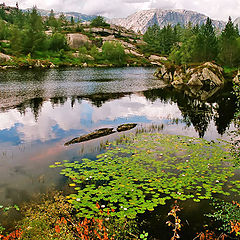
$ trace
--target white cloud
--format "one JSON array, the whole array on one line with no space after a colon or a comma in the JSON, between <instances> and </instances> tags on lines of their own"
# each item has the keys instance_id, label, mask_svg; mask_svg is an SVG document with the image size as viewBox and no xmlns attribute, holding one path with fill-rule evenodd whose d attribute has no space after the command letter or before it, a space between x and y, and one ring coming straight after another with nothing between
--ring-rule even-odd
<instances>
[{"instance_id":1,"label":"white cloud","mask_svg":"<svg viewBox=\"0 0 240 240\"><path fill-rule=\"evenodd\" d=\"M190 10L196 11L204 14L214 19L218 19L227 21L228 17L230 16L234 19L240 16L240 1L238 0L209 0L174 0L176 3L175 8L185 9Z\"/></svg>"},{"instance_id":2,"label":"white cloud","mask_svg":"<svg viewBox=\"0 0 240 240\"><path fill-rule=\"evenodd\" d=\"M54 132L52 128L56 125L61 129L65 131L72 129L80 129L80 122L84 117L84 107L80 108L77 107L73 109L70 108L70 103L69 101L62 107L56 107L53 109L50 102L44 103L39 117L37 122L36 122L33 114L29 108L23 116L16 110L10 110L4 113L0 113L0 131L6 129L10 129L16 125L14 124L18 124L16 131L17 131L21 140L25 142L35 141L36 140L45 141L53 139L56 137Z\"/></svg>"},{"instance_id":3,"label":"white cloud","mask_svg":"<svg viewBox=\"0 0 240 240\"><path fill-rule=\"evenodd\" d=\"M21 8L27 8L36 5L40 8L47 9L52 9L63 11L76 11L88 14L101 14L107 17L124 17L128 15L133 13L138 10L153 8L178 9L185 9L200 12L209 16L215 19L221 19L227 21L229 15L234 19L240 16L240 1L238 0L181 0L100 0L56 0L19 0L19 4ZM16 1L12 0L6 0L5 3L11 5L15 5Z\"/></svg>"},{"instance_id":4,"label":"white cloud","mask_svg":"<svg viewBox=\"0 0 240 240\"><path fill-rule=\"evenodd\" d=\"M61 129L65 131L73 129L83 129L87 126L81 124L82 121L92 122L94 127L98 127L98 125L105 121L113 121L119 118L127 118L136 116L140 117L142 116L151 121L160 121L166 119L181 118L181 113L176 104L167 105L158 100L153 103L149 102L146 98L138 95L132 95L129 97L125 97L121 99L117 99L110 102L107 102L100 108L90 105L87 101L83 101L81 105L75 105L73 109L70 106L70 101L68 101L62 106L57 106L53 108L50 102L45 102L42 107L38 120L36 122L33 114L29 108L23 116L16 110L10 110L4 113L0 113L0 131L6 129L10 129L17 124L16 130L22 142L29 142L37 140L44 142L56 138L55 132L53 127L57 125Z\"/></svg>"},{"instance_id":5,"label":"white cloud","mask_svg":"<svg viewBox=\"0 0 240 240\"><path fill-rule=\"evenodd\" d=\"M95 108L93 112L92 118L94 122L109 120L113 121L118 118L127 118L135 116L141 117L139 116L145 117L149 120L152 121L168 119L172 119L181 118L181 113L176 104L167 105L158 100L153 103L151 103L146 99L140 96L134 95L130 97L125 97L121 99L110 102L105 103L101 108Z\"/></svg>"},{"instance_id":6,"label":"white cloud","mask_svg":"<svg viewBox=\"0 0 240 240\"><path fill-rule=\"evenodd\" d=\"M162 1L156 0L152 0L149 6L151 7L149 8L155 8L159 9L157 8L170 9L174 9L174 8L176 4L176 2L172 0L160 0Z\"/></svg>"}]
</instances>

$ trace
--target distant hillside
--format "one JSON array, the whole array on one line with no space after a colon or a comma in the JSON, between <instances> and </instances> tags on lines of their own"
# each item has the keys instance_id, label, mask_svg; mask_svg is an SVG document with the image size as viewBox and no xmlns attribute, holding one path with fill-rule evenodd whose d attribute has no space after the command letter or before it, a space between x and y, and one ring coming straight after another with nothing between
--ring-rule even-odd
<instances>
[{"instance_id":1,"label":"distant hillside","mask_svg":"<svg viewBox=\"0 0 240 240\"><path fill-rule=\"evenodd\" d=\"M234 21L234 25L238 25L238 28L240 32L240 17L239 17Z\"/></svg>"},{"instance_id":2,"label":"distant hillside","mask_svg":"<svg viewBox=\"0 0 240 240\"><path fill-rule=\"evenodd\" d=\"M126 18L121 18L109 20L110 23L122 26L123 27L134 30L136 32L140 31L142 33L146 32L149 27L155 24L159 25L161 28L169 24L174 25L180 24L185 25L191 22L195 25L198 24L200 25L206 22L207 16L196 12L184 10L173 10L153 9L150 10L143 10L133 14ZM223 29L226 23L222 21L212 20L215 27L221 30Z\"/></svg>"},{"instance_id":3,"label":"distant hillside","mask_svg":"<svg viewBox=\"0 0 240 240\"><path fill-rule=\"evenodd\" d=\"M56 17L58 17L63 13L69 21L70 20L72 16L73 17L75 21L81 20L83 22L90 21L96 17L95 15L88 15L76 12L60 12L56 11L56 12L54 11ZM50 10L38 9L39 14L42 16L49 16L50 12L51 12ZM32 10L30 9L24 9L26 10L22 10L25 11Z\"/></svg>"}]
</instances>

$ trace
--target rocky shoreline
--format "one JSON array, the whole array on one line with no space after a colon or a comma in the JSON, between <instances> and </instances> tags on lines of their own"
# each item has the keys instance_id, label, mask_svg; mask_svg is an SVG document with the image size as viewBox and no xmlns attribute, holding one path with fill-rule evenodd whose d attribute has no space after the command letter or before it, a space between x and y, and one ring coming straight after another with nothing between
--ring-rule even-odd
<instances>
[{"instance_id":1,"label":"rocky shoreline","mask_svg":"<svg viewBox=\"0 0 240 240\"><path fill-rule=\"evenodd\" d=\"M215 63L211 62L207 62L200 64L194 64L187 66L177 66L169 62L161 63L161 64L157 70L154 75L165 82L176 88L179 88L179 86L197 87L201 87L207 89L211 89L225 85L226 80L224 76L224 69L220 66ZM239 82L240 76L240 72L238 69L238 73L234 74L233 82Z\"/></svg>"}]
</instances>

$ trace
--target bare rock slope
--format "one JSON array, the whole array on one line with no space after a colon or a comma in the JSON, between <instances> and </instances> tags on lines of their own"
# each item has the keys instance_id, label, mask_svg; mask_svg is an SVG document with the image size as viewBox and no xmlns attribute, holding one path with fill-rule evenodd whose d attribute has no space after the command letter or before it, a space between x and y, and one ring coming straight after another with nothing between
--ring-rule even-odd
<instances>
[{"instance_id":1,"label":"bare rock slope","mask_svg":"<svg viewBox=\"0 0 240 240\"><path fill-rule=\"evenodd\" d=\"M134 30L135 32L139 32L143 33L151 26L155 24L159 25L161 28L169 24L174 25L180 24L185 25L191 22L195 25L198 24L200 25L206 22L207 16L193 11L183 10L174 10L154 9L149 10L143 10L133 14L126 18L118 18L109 20L110 23L122 26L123 27ZM214 26L219 29L223 29L226 23L222 21L213 20Z\"/></svg>"}]
</instances>

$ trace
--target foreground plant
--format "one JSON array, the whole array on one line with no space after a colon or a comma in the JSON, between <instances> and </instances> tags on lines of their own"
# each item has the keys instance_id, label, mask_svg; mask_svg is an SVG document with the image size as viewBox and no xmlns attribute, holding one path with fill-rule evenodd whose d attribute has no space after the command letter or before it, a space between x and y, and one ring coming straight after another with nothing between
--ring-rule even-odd
<instances>
[{"instance_id":1,"label":"foreground plant","mask_svg":"<svg viewBox=\"0 0 240 240\"><path fill-rule=\"evenodd\" d=\"M223 240L228 239L229 236L225 235L227 234L222 233L219 235L218 236L215 232L207 230L204 232L202 232L196 236L193 240Z\"/></svg>"},{"instance_id":2,"label":"foreground plant","mask_svg":"<svg viewBox=\"0 0 240 240\"><path fill-rule=\"evenodd\" d=\"M222 225L219 230L222 230L227 233L231 234L231 233L236 236L240 236L240 205L238 202L234 201L230 203L228 202L220 201L222 202L214 202L213 205L216 211L212 214L208 214L207 216L213 218L217 221L221 221L222 223Z\"/></svg>"},{"instance_id":3,"label":"foreground plant","mask_svg":"<svg viewBox=\"0 0 240 240\"><path fill-rule=\"evenodd\" d=\"M180 208L177 204L177 201L174 206L173 206L171 210L168 214L168 216L172 216L174 219L173 223L172 221L167 221L166 223L168 226L173 228L173 235L171 239L172 240L176 240L180 238L179 232L181 231L181 220L178 216L177 213L182 210Z\"/></svg>"},{"instance_id":4,"label":"foreground plant","mask_svg":"<svg viewBox=\"0 0 240 240\"><path fill-rule=\"evenodd\" d=\"M0 235L0 239L3 240L18 240L23 239L22 237L23 231L21 229L17 229L19 230L14 231L6 236L2 235Z\"/></svg>"},{"instance_id":5,"label":"foreground plant","mask_svg":"<svg viewBox=\"0 0 240 240\"><path fill-rule=\"evenodd\" d=\"M71 204L67 200L66 198L59 193L54 193L45 197L38 203L27 204L25 212L23 212L24 216L17 226L16 225L17 230L5 236L0 234L0 240L15 240L19 239L24 240L57 240L74 240L78 239L89 240L123 240L138 239L139 234L136 221L130 221L126 219L120 219L113 217L108 214L104 217L99 206L99 213L93 218L89 219L76 217L76 212Z\"/></svg>"}]
</instances>

